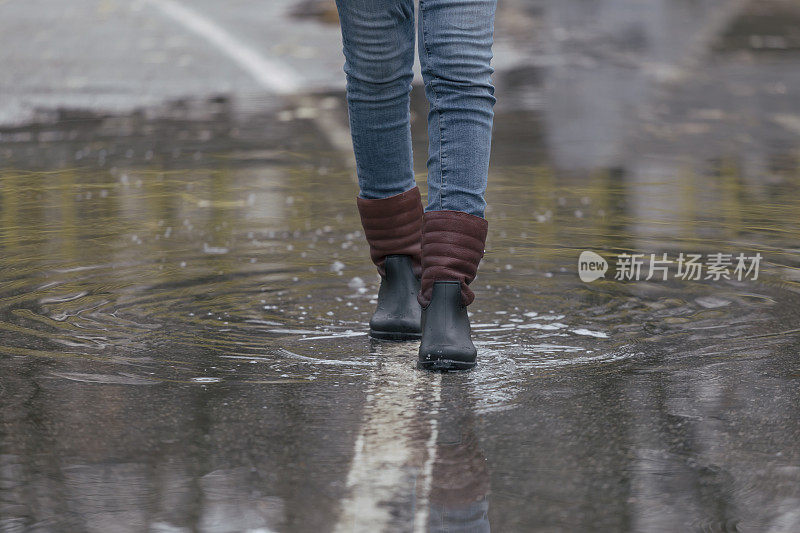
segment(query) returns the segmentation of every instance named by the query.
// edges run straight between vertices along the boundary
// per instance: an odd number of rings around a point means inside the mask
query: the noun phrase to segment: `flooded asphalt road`
[[[309,57],[318,81],[298,80],[310,90],[287,94],[269,90],[241,65],[223,63],[235,82],[219,88],[202,75],[167,84],[170,68],[150,78],[152,91],[104,92],[101,74],[39,99],[28,77],[1,76],[6,113],[0,143],[0,531],[776,531],[800,531],[800,155],[800,12],[791,2],[599,2],[588,11],[584,2],[508,1],[498,15],[498,98],[489,200],[490,233],[471,311],[480,365],[472,373],[430,374],[414,369],[417,344],[372,342],[365,334],[378,286],[356,214],[343,97],[333,56]],[[615,280],[620,254],[762,254],[758,279]],[[578,255],[592,249],[612,263],[606,278],[584,284],[577,275]],[[420,183],[424,184],[424,123],[415,119],[415,147]],[[321,26],[314,38],[327,38],[332,28],[313,19],[288,19]],[[0,5],[3,15],[29,13],[12,0]],[[424,118],[426,105],[416,90],[413,115]],[[225,20],[247,20],[249,3]],[[191,31],[172,36],[192,43]]]

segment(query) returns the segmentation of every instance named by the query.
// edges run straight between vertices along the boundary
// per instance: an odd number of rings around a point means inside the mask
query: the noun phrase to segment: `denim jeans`
[[[483,217],[490,152],[494,99],[491,62],[496,0],[419,0],[418,48],[426,96],[429,102],[428,125],[429,146],[428,169],[428,210],[456,210]],[[407,191],[415,186],[410,125],[410,96],[415,47],[414,0],[336,0],[342,29],[348,106],[361,197],[367,199],[384,198]]]

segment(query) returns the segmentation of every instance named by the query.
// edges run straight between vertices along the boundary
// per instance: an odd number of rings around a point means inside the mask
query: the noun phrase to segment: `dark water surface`
[[[265,98],[244,107],[266,111],[242,114],[235,99],[187,101],[130,116],[58,111],[31,124],[0,129],[0,531],[486,531],[716,531],[799,531],[800,525],[800,108],[796,33],[778,18],[766,17],[755,7],[730,14],[700,62],[661,72],[674,61],[656,46],[639,58],[637,34],[619,33],[621,40],[563,39],[553,65],[513,67],[497,75],[500,93],[489,199],[490,233],[471,311],[480,364],[473,373],[431,374],[414,369],[417,344],[370,342],[365,333],[378,288],[355,210],[356,188],[341,137],[345,121],[339,92],[286,100]],[[618,281],[612,276],[586,284],[577,277],[577,259],[590,249],[612,261],[621,253],[762,254],[758,279]],[[588,16],[566,1],[552,8],[560,24],[580,27]],[[424,124],[415,123],[420,185],[424,183]],[[783,35],[783,47],[767,46],[747,35]],[[675,16],[689,27],[699,17],[687,6]],[[424,105],[416,100],[415,117],[424,116]]]
[[[192,124],[144,124],[153,147],[138,146],[146,137],[94,139],[107,119],[66,121],[59,126],[77,141],[7,144],[9,160],[64,152],[81,161],[54,170],[3,169],[0,181],[2,291],[0,295],[1,374],[0,501],[3,530],[285,531],[401,529],[436,521],[489,521],[497,531],[540,529],[744,529],[788,531],[800,521],[799,335],[800,283],[797,236],[800,207],[797,167],[776,170],[768,182],[749,183],[736,158],[680,168],[670,179],[648,179],[622,168],[558,174],[546,162],[495,166],[490,197],[491,233],[471,312],[481,365],[468,374],[435,375],[414,370],[416,343],[373,343],[364,334],[378,287],[353,207],[354,185],[348,173],[307,124],[284,127],[292,142],[273,140],[270,151]],[[612,257],[623,252],[760,253],[764,256],[758,281],[614,281],[580,282],[576,257],[584,249]]]

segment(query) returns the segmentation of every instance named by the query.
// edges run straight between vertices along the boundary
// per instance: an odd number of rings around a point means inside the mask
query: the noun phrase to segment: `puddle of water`
[[[498,86],[507,97],[498,110],[489,201],[490,234],[471,312],[481,364],[469,374],[431,375],[414,370],[416,343],[389,344],[372,341],[364,335],[378,287],[354,207],[355,186],[345,160],[312,120],[277,121],[280,109],[241,119],[222,98],[202,117],[78,116],[0,131],[0,424],[0,530],[148,528],[158,531],[463,529],[530,530],[627,530],[727,528],[796,530],[800,519],[797,372],[800,305],[800,175],[794,117],[796,97],[778,86],[796,73],[791,52],[740,50],[744,11],[712,50],[706,77],[653,90],[654,62],[620,81],[574,57],[593,39],[565,41],[564,64],[550,74],[526,67],[499,74]],[[759,280],[579,281],[576,260],[587,249],[612,261],[622,253],[761,253]],[[569,93],[545,109],[535,103],[568,82],[576,75],[596,102],[576,121],[581,96]],[[628,131],[600,111],[630,97],[646,111]],[[591,61],[621,61],[616,40]],[[583,17],[561,4],[555,9],[568,26]],[[417,158],[424,154],[423,129],[415,123]],[[585,127],[595,141],[583,143],[574,126]],[[321,95],[326,107],[342,95]]]
[[[582,483],[590,487],[600,478],[627,481],[629,506],[641,499],[685,490],[681,484],[651,486],[650,478],[665,473],[692,480],[696,474],[731,490],[748,490],[759,481],[746,476],[744,487],[697,454],[712,453],[717,440],[733,438],[715,417],[732,422],[719,401],[735,380],[746,378],[761,402],[760,386],[775,388],[789,423],[785,353],[796,353],[799,261],[795,250],[800,198],[795,177],[769,184],[750,184],[732,160],[659,184],[660,207],[643,212],[656,184],[618,171],[599,171],[587,177],[561,173],[547,166],[496,166],[491,191],[492,230],[471,310],[480,366],[465,377],[442,376],[437,383],[413,370],[415,343],[385,346],[364,335],[378,286],[352,209],[353,184],[345,170],[318,150],[312,160],[294,153],[284,155],[285,162],[223,162],[190,170],[134,162],[101,168],[56,169],[47,173],[7,169],[0,175],[1,267],[6,281],[0,294],[4,446],[10,516],[33,517],[22,497],[39,475],[59,470],[58,501],[73,501],[64,491],[116,491],[121,482],[137,488],[135,498],[191,502],[202,529],[230,520],[240,525],[338,523],[340,528],[524,515],[524,495],[570,498]],[[611,259],[631,250],[678,253],[761,252],[764,259],[758,281],[580,282],[575,269],[580,250],[593,250]],[[676,431],[685,424],[713,433],[697,439],[712,446],[706,453],[662,449],[652,436],[625,436],[654,426],[646,412]],[[440,442],[449,421],[443,391],[459,396],[458,416],[470,418],[470,432],[456,448]],[[86,409],[109,435],[84,430],[68,438],[48,422],[45,436],[29,417],[65,417],[73,427],[87,428]],[[57,463],[27,467],[23,443],[43,439],[39,447],[55,446]],[[691,401],[668,400],[673,408],[638,399],[671,384]],[[143,502],[154,528],[189,520]],[[178,461],[164,479],[151,478],[140,459]],[[324,503],[309,517],[297,518],[295,507],[314,493]],[[545,486],[546,480],[565,475],[570,481],[559,490]],[[493,499],[487,499],[490,473],[475,466],[492,462]],[[582,457],[598,456],[611,462],[596,469]],[[132,431],[145,432],[124,447],[108,439],[129,439]],[[187,452],[182,443],[201,442],[202,453]],[[90,521],[93,528],[112,520],[114,513]],[[246,496],[234,487],[240,483],[261,495]],[[752,410],[734,402],[732,410],[748,417]],[[781,470],[782,479],[795,480],[796,473]],[[603,456],[603,439],[615,445]],[[442,481],[453,475],[461,489]],[[230,463],[231,450],[246,455]],[[606,498],[586,496],[592,506]],[[94,450],[86,444],[94,439],[102,445]]]

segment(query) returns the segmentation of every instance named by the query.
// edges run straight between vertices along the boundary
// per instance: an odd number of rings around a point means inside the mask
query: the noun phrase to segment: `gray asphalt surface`
[[[496,77],[498,100],[487,215],[491,231],[471,310],[480,366],[472,373],[432,375],[413,368],[417,344],[372,342],[364,335],[378,287],[353,205],[356,192],[347,136],[339,34],[327,1],[0,1],[0,531],[292,531],[799,531],[800,527],[800,334],[800,172],[800,8],[789,0],[597,0],[502,0],[497,18]],[[762,253],[759,279],[579,280],[576,262],[583,250],[595,250],[616,266],[621,253]],[[424,191],[426,103],[417,89],[412,103],[417,171]]]
[[[18,123],[28,121],[35,110],[65,107],[104,111],[125,112],[188,96],[238,95],[258,94],[270,90],[237,62],[237,58],[204,35],[192,30],[190,15],[174,17],[164,9],[177,4],[157,1],[114,1],[78,0],[66,3],[45,0],[19,1],[0,2],[0,61],[3,67],[0,77],[0,91],[4,95],[0,107],[0,123]],[[339,32],[337,27],[288,18],[293,1],[271,0],[267,2],[237,2],[233,4],[208,1],[179,4],[264,58],[281,66],[298,77],[303,89],[342,86]]]

